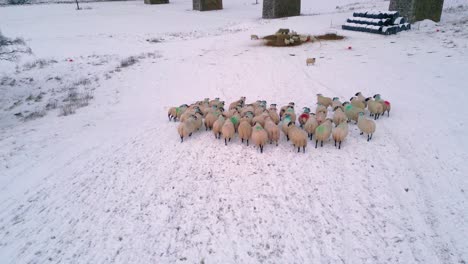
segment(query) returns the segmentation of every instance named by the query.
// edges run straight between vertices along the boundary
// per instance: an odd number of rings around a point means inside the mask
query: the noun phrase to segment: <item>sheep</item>
[[[388,117],[389,117],[389,113],[391,109],[391,105],[389,101],[386,101],[381,98],[380,94],[377,94],[373,96],[375,100],[376,101],[382,104],[383,108],[383,115],[384,115],[386,111],[388,113]]]
[[[259,106],[255,109],[254,114],[255,116],[259,116],[260,115],[266,111],[266,108],[262,105]]]
[[[341,108],[344,112],[344,107],[342,105],[342,101],[341,103],[338,97],[334,97],[332,101],[332,108],[335,109],[337,107]]]
[[[268,134],[267,133],[259,123],[256,123],[253,128],[252,134],[251,138],[253,143],[260,148],[261,153],[263,153],[263,148],[267,142],[268,138]]]
[[[328,140],[331,134],[332,130],[332,120],[330,119],[326,119],[322,124],[317,127],[315,131],[316,143],[315,148],[317,148],[318,142],[321,141],[321,147],[323,147],[323,141]]]
[[[375,133],[376,127],[375,122],[371,120],[365,118],[364,113],[359,113],[358,124],[357,123],[359,130],[360,128],[361,134],[360,132],[361,135],[365,133],[367,134],[367,141],[370,141],[372,138],[374,131]]]
[[[319,125],[323,123],[326,119],[327,117],[326,113],[320,112],[319,113],[315,115],[317,121]]]
[[[273,140],[276,144],[277,147],[280,136],[280,131],[277,125],[272,119],[268,117],[265,121],[265,129],[268,135],[268,139],[270,140],[270,144],[272,144]]]
[[[221,129],[221,132],[225,142],[226,147],[227,146],[227,142],[231,140],[234,136],[235,132],[234,124],[232,123],[231,119],[228,118],[224,123]]]
[[[328,97],[325,97],[321,94],[317,94],[317,100],[318,104],[320,104],[326,107],[327,108],[332,105],[332,99]]]
[[[231,103],[229,107],[229,110],[234,109],[238,106],[240,105],[242,107],[244,104],[246,98],[245,97],[241,97],[240,99],[236,101]]]
[[[268,112],[269,116],[276,125],[278,125],[280,121],[280,117],[277,112],[276,105],[277,104],[272,104],[268,110]]]
[[[304,126],[304,130],[308,133],[309,140],[310,139],[311,141],[316,128],[320,125],[319,124],[315,116],[316,115],[312,113],[307,121]]]
[[[306,66],[313,65],[315,64],[316,60],[316,58],[307,58],[306,61]]]
[[[180,120],[181,115],[185,112],[188,107],[188,105],[186,104],[184,104],[178,107],[171,107],[168,111],[168,115],[169,121],[173,121],[172,120],[175,122],[178,118]]]
[[[216,111],[210,111],[206,116],[204,122],[206,130],[211,130],[213,129],[213,125],[218,118],[219,114],[220,116],[222,112],[218,110],[214,110]]]
[[[203,124],[203,118],[201,114],[199,113],[195,113],[196,118],[195,122],[196,126],[195,127],[197,132],[202,126]]]
[[[285,114],[285,115],[282,122],[282,130],[285,135],[287,139],[288,142],[289,140],[288,132],[289,128],[288,124],[291,122],[292,122],[291,117],[289,114]]]
[[[209,101],[209,106],[218,105],[220,103],[220,99],[221,98],[217,97],[213,100]]]
[[[258,35],[251,35],[251,40],[259,40],[259,39]]]
[[[315,114],[317,115],[321,112],[326,116],[328,112],[327,107],[324,107],[326,106],[319,104],[321,103],[317,103],[316,111]]]
[[[303,113],[300,115],[298,120],[301,128],[302,128],[309,118],[310,116],[310,108],[306,107],[303,108]]]
[[[252,104],[248,104],[250,105],[244,105],[244,108],[243,106],[241,110],[240,114],[241,112],[241,117],[243,117],[249,112],[253,113],[252,114],[252,116],[255,111],[255,109]]]
[[[332,132],[332,136],[334,140],[335,144],[335,148],[338,141],[338,144],[339,142],[338,149],[341,149],[341,144],[342,142],[346,137],[348,133],[348,124],[346,121],[342,121]]]
[[[213,127],[213,132],[215,136],[216,139],[220,139],[221,137],[221,131],[223,126],[225,122],[226,117],[222,114],[220,115],[219,115],[217,120],[214,122]]]
[[[366,98],[366,97],[363,96],[361,92],[357,92],[355,95],[359,101],[364,102],[365,102]]]
[[[181,114],[179,119],[182,123],[183,122],[189,117],[194,114],[199,113],[201,114],[201,111],[199,107],[197,106],[191,106]]]
[[[252,127],[249,119],[245,117],[241,119],[240,124],[238,128],[239,138],[241,138],[242,142],[243,143],[245,139],[248,147],[249,145],[249,140],[252,134]]]
[[[190,137],[192,134],[196,129],[196,121],[197,117],[195,115],[191,115],[186,121],[180,123],[177,129],[180,137],[181,139],[181,143],[182,143],[184,138],[188,136]]]
[[[294,111],[294,108],[290,106],[291,107],[288,107],[285,113],[289,115],[291,119],[291,120],[294,124],[296,121],[296,115]]]
[[[281,121],[287,109],[290,107],[294,108],[295,104],[294,102],[290,102],[288,105],[281,107],[279,115],[280,117],[280,119]]]
[[[261,124],[263,128],[265,125],[265,119],[270,116],[269,115],[268,113],[261,113],[263,114],[254,117],[252,121],[253,124],[257,123],[257,122]]]
[[[241,117],[240,116],[238,112],[234,113],[233,115],[230,119],[233,124],[235,128],[235,132],[239,131],[238,130],[238,129],[240,122]]]
[[[359,108],[364,109],[366,108],[366,105],[364,101],[360,101],[357,97],[351,97],[350,99],[351,105],[355,106]]]
[[[342,109],[343,108],[337,107],[334,108],[333,122],[337,127],[340,123],[345,122],[349,121],[346,115]]]
[[[344,102],[343,105],[345,109],[345,114],[348,119],[348,121],[354,120],[357,124],[359,113],[364,113],[364,109],[352,105],[348,102]]]
[[[293,122],[289,122],[288,127],[289,127],[288,132],[288,136],[291,140],[294,146],[298,148],[298,152],[300,152],[300,148],[302,147],[303,149],[303,153],[305,153],[305,149],[307,145],[307,135],[305,131],[295,126]]]
[[[370,97],[365,99],[367,103],[369,112],[370,112],[370,116],[374,116],[374,120],[375,120],[379,119],[380,115],[382,115],[384,110],[383,106],[381,103],[374,100]]]

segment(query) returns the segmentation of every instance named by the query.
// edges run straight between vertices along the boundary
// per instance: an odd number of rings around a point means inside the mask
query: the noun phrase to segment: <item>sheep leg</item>
[[[374,134],[370,134],[370,139],[372,139],[373,135]]]
[[[334,142],[334,146],[336,147],[336,139]]]
[[[171,115],[168,115],[169,121],[172,121]]]
[[[278,146],[278,141],[276,141],[276,146]]]
[[[290,136],[286,135],[287,141],[289,141],[289,137]]]
[[[181,143],[183,143],[183,137],[181,135]]]
[[[368,143],[370,140],[370,135],[368,134],[367,139]]]
[[[363,135],[363,132],[361,132],[360,135]]]
[[[321,147],[323,147],[323,141],[321,141]]]
[[[249,140],[247,138],[246,142],[247,140],[247,146],[249,146]]]
[[[315,148],[317,148],[318,142],[318,140],[316,140],[316,143]]]
[[[227,139],[225,137],[225,144],[227,147]]]
[[[192,133],[191,134],[190,132],[189,137],[191,137]]]
[[[241,139],[242,143],[244,143],[244,139],[243,138]]]
[[[305,146],[303,146],[303,153],[305,153]]]
[[[339,147],[338,147],[340,150],[341,146],[341,141],[339,141]]]
[[[261,153],[263,153],[263,146],[261,144],[260,147]]]
[[[230,142],[231,138],[230,137],[228,141]]]

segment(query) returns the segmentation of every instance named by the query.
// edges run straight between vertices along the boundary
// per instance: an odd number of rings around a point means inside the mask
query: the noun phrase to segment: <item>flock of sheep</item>
[[[295,148],[304,152],[309,138],[311,141],[315,136],[315,149],[319,143],[323,148],[323,142],[332,137],[335,143],[335,147],[341,148],[341,144],[348,134],[348,123],[354,120],[362,134],[367,134],[367,141],[371,140],[377,126],[374,121],[365,117],[366,109],[374,120],[385,114],[389,115],[392,105],[378,94],[366,98],[359,92],[347,102],[341,103],[338,97],[330,98],[317,93],[317,105],[314,114],[309,107],[304,107],[302,113],[297,116],[294,108],[295,104],[291,102],[278,110],[276,104],[272,104],[267,109],[266,102],[259,100],[253,103],[246,104],[246,98],[242,97],[229,105],[229,109],[225,110],[225,103],[218,98],[211,100],[207,98],[189,105],[185,104],[178,107],[171,107],[168,112],[169,121],[181,121],[177,129],[182,142],[204,126],[206,131],[212,130],[216,139],[223,138],[226,146],[237,133],[242,142],[248,145],[250,140],[259,147],[261,154],[267,142],[278,144],[281,129],[288,141],[291,140]],[[327,117],[329,107],[334,111],[331,118]]]

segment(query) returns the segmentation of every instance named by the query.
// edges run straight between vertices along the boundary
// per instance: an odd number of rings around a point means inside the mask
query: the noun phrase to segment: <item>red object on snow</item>
[[[348,50],[351,50],[353,48],[350,46],[348,46]]]
[[[436,32],[439,32],[439,29],[436,29]]]
[[[73,60],[72,59],[68,59],[69,62],[73,62]]]

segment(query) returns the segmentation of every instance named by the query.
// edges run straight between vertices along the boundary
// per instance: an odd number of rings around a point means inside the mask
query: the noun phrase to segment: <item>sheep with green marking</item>
[[[330,119],[326,119],[322,124],[317,127],[315,131],[316,143],[315,147],[316,149],[319,141],[321,142],[321,147],[323,147],[323,142],[329,139],[332,132],[332,120]]]
[[[252,131],[252,135],[251,138],[253,143],[258,147],[259,147],[261,153],[263,153],[263,149],[266,144],[268,140],[268,135],[264,128],[262,127],[260,123],[257,122],[254,126]]]

